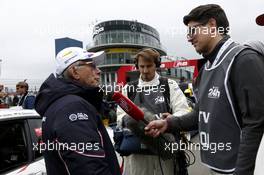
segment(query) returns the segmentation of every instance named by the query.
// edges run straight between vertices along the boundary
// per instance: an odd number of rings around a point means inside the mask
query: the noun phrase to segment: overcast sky
[[[234,40],[241,42],[248,40],[260,40],[264,41],[264,27],[257,26],[254,19],[260,14],[264,13],[264,0],[242,0],[238,1],[224,0],[213,1],[207,0],[132,0],[82,0],[0,0],[0,59],[2,59],[0,83],[9,79],[35,79],[39,80],[44,79],[55,69],[55,45],[54,38],[69,37],[83,41],[85,45],[92,43],[92,28],[96,22],[119,19],[134,20],[147,24],[157,29],[160,34],[161,42],[167,51],[168,55],[172,55],[189,58],[195,58],[200,57],[186,40],[185,27],[182,22],[183,16],[189,13],[191,9],[199,5],[210,3],[215,3],[221,5],[227,14],[230,23],[231,31],[231,35]]]

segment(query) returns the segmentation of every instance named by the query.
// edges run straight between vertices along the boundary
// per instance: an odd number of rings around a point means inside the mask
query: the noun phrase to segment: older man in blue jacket
[[[103,52],[94,53],[90,53],[80,48],[70,47],[59,52],[56,58],[57,64],[56,74],[50,75],[46,81],[42,85],[35,104],[37,112],[43,117],[43,128],[44,156],[47,170],[47,174],[52,175],[64,174],[81,175],[120,175],[118,163],[111,141],[105,128],[100,118],[100,110],[102,99],[102,94],[99,87],[100,71],[96,66],[99,60],[104,56]]]

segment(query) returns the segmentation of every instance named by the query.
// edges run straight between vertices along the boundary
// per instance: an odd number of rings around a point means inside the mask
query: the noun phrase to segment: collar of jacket
[[[159,78],[160,76],[156,71],[155,74],[154,78],[150,81],[147,82],[142,80],[141,75],[140,76],[138,85],[139,87],[146,86],[156,86],[160,84]]]
[[[210,60],[208,61],[212,64],[214,61],[219,51],[222,46],[230,37],[229,35],[224,35],[226,36],[222,36],[224,37],[219,41],[215,47],[212,52],[207,55],[203,55],[203,56],[206,60]]]
[[[79,83],[75,81],[71,81],[71,83],[75,85],[76,87],[80,89],[80,91],[74,94],[83,98],[95,107],[99,113],[101,111],[103,96],[103,91],[98,87],[84,86]]]

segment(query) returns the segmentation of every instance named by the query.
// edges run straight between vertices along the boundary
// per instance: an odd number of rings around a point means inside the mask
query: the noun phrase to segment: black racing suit
[[[51,74],[49,77],[42,85],[35,104],[37,112],[43,117],[43,123],[42,127],[43,133],[43,141],[46,148],[44,152],[44,156],[48,175],[72,174],[79,175],[117,175],[121,174],[115,153],[112,144],[105,127],[100,119],[98,111],[100,110],[102,100],[102,96],[98,88],[86,87],[82,87],[76,83],[56,78]]]

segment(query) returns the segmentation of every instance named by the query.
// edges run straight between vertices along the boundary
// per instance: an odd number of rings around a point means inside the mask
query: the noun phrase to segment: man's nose
[[[144,68],[143,71],[143,73],[148,73],[148,68]]]
[[[187,40],[188,42],[192,42],[193,38],[194,37],[188,37]]]
[[[95,70],[96,72],[96,74],[101,74],[101,71],[97,66]]]

